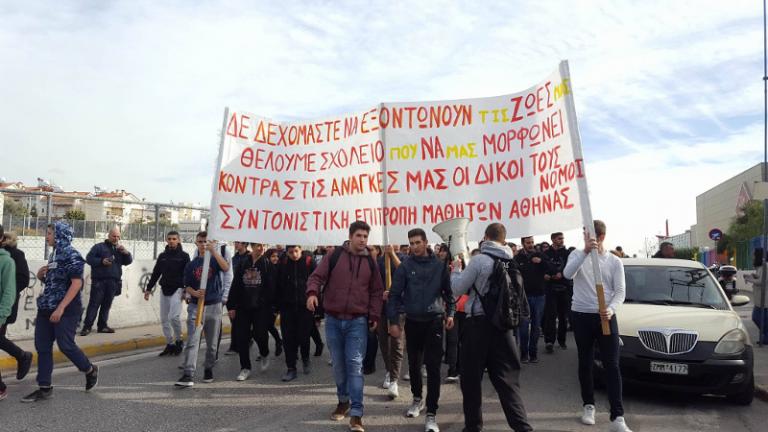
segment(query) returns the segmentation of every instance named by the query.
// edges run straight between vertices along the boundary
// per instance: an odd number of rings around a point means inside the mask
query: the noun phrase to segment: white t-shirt
[[[567,263],[563,272],[565,278],[573,280],[573,288],[572,311],[586,313],[599,313],[598,301],[596,291],[593,265],[591,256],[587,257],[583,250],[577,249],[570,253]],[[603,282],[606,305],[616,313],[618,307],[624,302],[626,290],[624,267],[620,259],[608,251],[604,251],[599,257],[599,264]]]

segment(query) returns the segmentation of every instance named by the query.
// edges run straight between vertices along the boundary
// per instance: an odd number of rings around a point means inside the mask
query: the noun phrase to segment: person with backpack
[[[281,260],[278,267],[278,281],[276,299],[280,312],[280,323],[284,346],[287,370],[282,379],[285,383],[297,379],[297,351],[300,350],[304,374],[309,374],[311,370],[310,355],[310,333],[315,324],[313,313],[306,308],[306,292],[308,279],[316,267],[315,261],[311,255],[302,253],[301,245],[286,245],[286,255]]]
[[[422,363],[426,364],[427,378],[426,419],[425,432],[439,432],[436,416],[440,394],[441,377],[440,370],[443,351],[443,329],[452,330],[454,323],[455,302],[451,290],[450,274],[444,262],[427,250],[427,237],[424,229],[416,228],[408,232],[409,245],[412,256],[398,267],[394,275],[387,302],[387,314],[390,322],[389,333],[394,337],[399,337],[402,330],[398,322],[400,312],[405,311],[406,321],[404,327],[407,334],[406,347],[408,353],[411,390],[414,399],[405,416],[412,418],[418,417],[425,406],[422,396]]]
[[[337,391],[338,403],[331,415],[331,420],[340,421],[350,415],[349,429],[353,432],[363,432],[364,428],[362,423],[364,378],[362,361],[366,351],[367,331],[377,329],[381,314],[384,288],[377,265],[370,255],[367,246],[370,227],[366,222],[356,221],[349,226],[349,239],[342,247],[336,248],[329,258],[323,259],[318,267],[310,277],[307,289],[307,308],[314,312],[318,306],[318,296],[324,286],[323,308],[326,314],[326,340],[331,354]]]
[[[578,372],[583,404],[582,424],[595,425],[595,405],[593,371],[595,359],[595,344],[599,346],[604,378],[610,405],[610,432],[632,432],[625,423],[622,396],[622,380],[619,367],[620,340],[616,314],[618,307],[624,302],[626,287],[624,268],[622,261],[603,247],[606,231],[606,224],[599,220],[594,220],[596,239],[591,237],[585,232],[585,246],[583,250],[574,250],[570,255],[563,271],[563,277],[573,280],[574,290],[571,319],[578,352]],[[606,308],[600,311],[596,289],[596,283],[592,257],[588,258],[592,250],[597,250],[605,298]],[[610,335],[602,335],[602,320],[609,322]]]
[[[166,347],[158,356],[176,356],[182,353],[183,349],[181,315],[184,287],[184,269],[190,261],[189,255],[182,249],[180,236],[177,231],[170,231],[166,237],[167,245],[164,252],[159,255],[144,293],[144,299],[148,301],[158,280],[161,286],[160,309],[160,318],[163,333],[166,339]]]
[[[528,306],[519,271],[516,267],[512,250],[505,245],[506,229],[502,223],[492,223],[486,228],[480,254],[474,256],[463,271],[459,260],[454,262],[451,279],[453,294],[455,298],[468,293],[465,309],[466,316],[462,333],[460,353],[462,373],[460,384],[462,393],[466,432],[480,432],[483,428],[482,403],[482,381],[484,372],[487,368],[489,377],[496,390],[508,424],[516,432],[532,431],[520,393],[519,376],[521,365],[515,332],[520,320],[528,314]]]
[[[7,319],[10,318],[16,297],[16,266],[14,261],[10,254],[4,249],[0,248],[0,326],[3,330],[3,339],[5,339],[4,333]],[[0,374],[0,400],[5,399],[7,395],[6,385],[4,384]],[[2,225],[0,225],[0,239],[2,239],[4,234]]]

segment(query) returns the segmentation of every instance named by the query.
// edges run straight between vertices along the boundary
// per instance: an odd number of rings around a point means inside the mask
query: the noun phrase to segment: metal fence
[[[164,247],[166,234],[170,231],[176,231],[180,233],[185,250],[194,248],[194,236],[208,219],[209,213],[208,208],[161,203],[101,198],[88,196],[73,196],[69,194],[48,192],[34,192],[0,189],[5,203],[2,219],[2,224],[6,232],[15,232],[18,237],[18,247],[23,250],[29,259],[47,259],[49,249],[45,242],[45,235],[48,224],[62,219],[73,227],[74,235],[73,245],[83,253],[87,252],[94,244],[105,239],[110,229],[116,226],[121,229],[121,242],[138,259],[155,258]],[[123,215],[102,217],[96,220],[89,220],[88,216],[94,217],[93,211],[84,211],[87,220],[74,219],[66,219],[67,210],[81,210],[93,202],[104,203],[113,203],[118,210],[121,205],[130,207]],[[19,201],[28,203],[34,201],[39,215],[33,216],[19,212]],[[179,217],[178,213],[192,214],[193,217]]]

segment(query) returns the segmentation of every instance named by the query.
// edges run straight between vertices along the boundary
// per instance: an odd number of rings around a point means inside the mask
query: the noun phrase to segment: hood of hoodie
[[[346,251],[352,255],[365,256],[366,256],[370,255],[369,251],[367,248],[363,250],[363,252],[359,254],[357,254],[351,249],[351,245],[349,239],[342,244],[342,246]]]
[[[16,248],[17,246],[18,237],[17,237],[16,233],[10,232],[6,232],[2,240],[2,243],[3,247],[10,248]]]
[[[71,247],[72,240],[74,235],[72,228],[66,223],[61,221],[57,221],[54,225],[55,242],[55,246],[57,253],[67,248]]]
[[[505,259],[513,259],[514,255],[512,250],[509,246],[498,243],[494,241],[484,241],[481,247],[481,253],[486,253],[498,258]]]

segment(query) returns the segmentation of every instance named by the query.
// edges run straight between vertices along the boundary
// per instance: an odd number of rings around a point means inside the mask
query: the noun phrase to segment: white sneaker
[[[408,372],[406,372],[404,376],[401,378],[405,381],[410,381],[410,376]]]
[[[440,430],[436,421],[436,416],[433,414],[427,414],[426,418],[425,427],[425,432],[440,432]]]
[[[387,393],[389,398],[391,399],[395,399],[399,397],[399,391],[398,384],[395,380],[394,382],[391,382]]]
[[[263,357],[260,362],[260,368],[261,372],[265,372],[268,368],[270,363],[270,361],[268,357]]]
[[[609,430],[611,432],[632,432],[628,427],[623,416],[618,417],[612,421]]]
[[[582,424],[589,425],[595,425],[595,406],[591,404],[588,404],[583,407],[584,410],[581,419]]]
[[[390,386],[391,382],[390,378],[390,374],[388,371],[385,375],[385,377],[382,386],[383,389],[388,389]]]
[[[251,372],[250,369],[242,369],[236,378],[237,381],[243,381],[247,380],[250,375]]]
[[[414,399],[411,405],[408,409],[406,413],[406,417],[415,418],[419,416],[424,409],[424,403],[423,399],[414,398]]]

